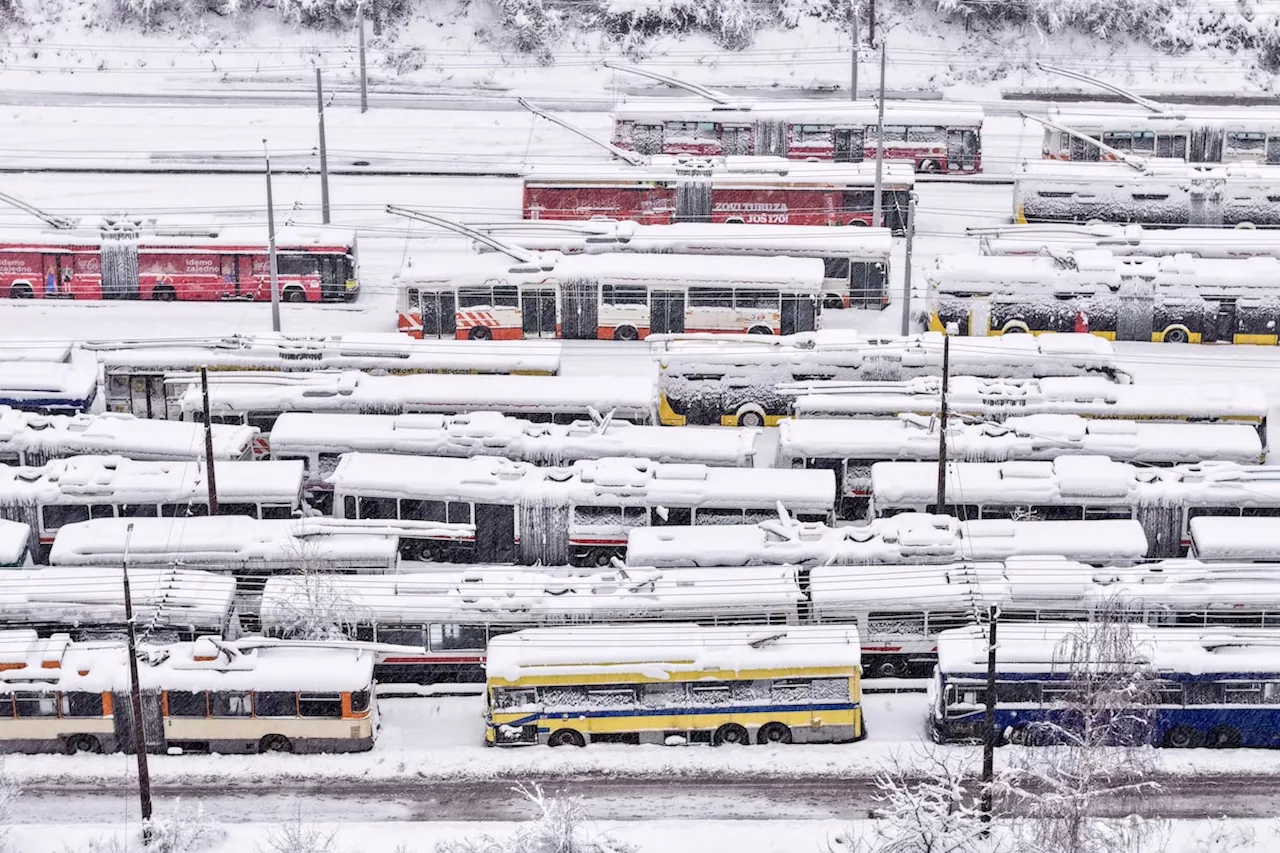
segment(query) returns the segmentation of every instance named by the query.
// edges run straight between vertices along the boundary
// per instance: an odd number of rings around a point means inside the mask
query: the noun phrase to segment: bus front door
[[[780,324],[782,336],[805,332],[815,331],[817,314],[815,298],[805,296],[784,295],[782,299]]]
[[[668,291],[654,290],[651,294],[651,305],[650,334],[662,334],[683,333],[685,329],[685,295],[683,291]]]
[[[1215,322],[1212,327],[1212,337],[1207,332],[1204,336],[1205,342],[1219,342],[1234,343],[1237,327],[1237,306],[1235,301],[1223,301],[1217,304],[1217,311]]]
[[[457,319],[455,294],[451,291],[444,292],[422,291],[419,297],[422,338],[436,338],[453,339],[456,335]]]
[[[163,375],[133,375],[128,378],[129,386],[129,413],[139,418],[152,419],[169,419],[166,392]]]
[[[478,504],[474,505],[475,517],[475,561],[481,564],[515,564],[519,562],[519,552],[516,540],[514,506],[498,504]]]
[[[557,328],[556,315],[556,291],[552,289],[530,289],[521,291],[522,330],[525,338],[556,337]]]
[[[836,162],[862,162],[864,158],[864,139],[865,131],[861,128],[837,128],[834,133],[834,158]]]
[[[581,339],[588,340],[597,339],[599,335],[599,312],[600,290],[598,282],[594,279],[568,279],[561,282],[562,303],[561,320],[561,336],[566,339]]]

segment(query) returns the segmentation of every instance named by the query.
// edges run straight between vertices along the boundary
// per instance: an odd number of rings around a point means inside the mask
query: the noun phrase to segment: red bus
[[[203,301],[227,300],[270,301],[270,275],[266,229],[246,225],[185,232],[110,225],[98,230],[50,231],[17,239],[0,239],[0,296],[23,298],[184,300]],[[359,291],[355,233],[333,227],[288,227],[277,231],[278,275],[281,299],[288,302],[337,302],[354,300]]]
[[[786,225],[871,225],[876,164],[806,162],[767,157],[728,157],[716,162],[693,158],[656,157],[649,166],[603,164],[531,171],[524,178],[523,218],[534,220],[632,219],[643,224],[668,224],[678,222],[746,223]],[[914,185],[914,171],[905,164],[884,162],[882,175],[884,224],[898,234],[905,226],[909,193]]]

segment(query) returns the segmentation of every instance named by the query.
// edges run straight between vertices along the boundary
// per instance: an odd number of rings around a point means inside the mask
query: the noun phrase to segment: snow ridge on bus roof
[[[615,106],[611,113],[615,121],[632,121],[649,120],[714,122],[733,125],[749,125],[759,121],[783,121],[792,125],[828,123],[845,126],[872,126],[877,124],[878,106],[874,101],[834,101],[792,100],[735,102],[727,105],[716,104],[697,98],[647,98],[625,101]],[[985,114],[981,106],[951,102],[915,100],[886,100],[885,105],[885,121],[889,124],[923,124],[981,126]]]
[[[857,629],[850,626],[779,626],[703,628],[691,623],[637,626],[595,626],[532,629],[494,637],[489,644],[486,663],[487,677],[514,681],[523,677],[578,674],[601,668],[611,672],[638,671],[647,677],[658,678],[702,672],[831,668],[852,670],[861,664]]]
[[[123,625],[125,619],[121,568],[78,567],[6,570],[0,596],[0,618],[8,625],[53,623],[68,626]],[[230,576],[174,567],[152,568],[131,566],[129,572],[134,617],[141,623],[155,626],[222,632],[234,602],[236,581]]]
[[[1076,294],[1088,286],[1101,293],[1114,292],[1128,282],[1170,287],[1216,285],[1233,289],[1248,287],[1271,288],[1280,276],[1280,259],[1258,255],[1241,258],[1198,258],[1188,253],[1172,254],[1150,259],[1119,257],[1104,249],[1077,249],[1059,257],[1008,255],[942,256],[923,268],[930,287],[944,292],[954,289],[966,294],[1008,291],[1025,296],[1028,283],[1046,288],[1045,296],[1051,296],[1054,287]]]
[[[115,413],[64,415],[38,415],[0,405],[0,450],[42,453],[54,455],[100,454],[125,456],[136,460],[202,458],[205,453],[203,425],[174,421],[137,418],[129,414]],[[258,430],[249,426],[212,424],[213,454],[218,459],[238,459],[251,449],[252,441]]]
[[[1269,561],[1280,559],[1280,518],[1258,517],[1223,517],[1202,516],[1190,519],[1189,524],[1194,556],[1204,560],[1254,560]]]
[[[1104,249],[1116,255],[1158,256],[1187,253],[1203,258],[1225,258],[1280,255],[1280,234],[1267,229],[1245,229],[1192,227],[1165,229],[1147,229],[1135,224],[1074,225],[1062,223],[1055,224],[1019,226],[999,229],[993,234],[983,234],[981,241],[982,252],[989,255],[1036,254],[1044,250],[1063,253],[1079,249]]]
[[[75,456],[51,461],[39,467],[0,466],[0,500],[85,503],[101,500],[132,502],[164,502],[205,501],[209,495],[204,463],[193,461],[136,461],[117,456]],[[299,461],[216,461],[215,468],[219,498],[224,501],[253,499],[290,505],[298,499],[302,485],[303,463]]]
[[[654,155],[648,165],[638,166],[609,162],[592,162],[588,164],[538,166],[525,172],[526,185],[548,182],[573,185],[597,182],[620,182],[628,184],[639,182],[663,181],[673,183],[693,178],[695,174],[707,174],[713,186],[737,186],[803,184],[815,183],[833,186],[853,186],[873,188],[875,180],[875,162],[843,163],[791,160],[780,157],[730,157],[710,159],[680,155]],[[915,172],[911,164],[886,160],[882,165],[882,183],[888,188],[898,190],[915,186]]]

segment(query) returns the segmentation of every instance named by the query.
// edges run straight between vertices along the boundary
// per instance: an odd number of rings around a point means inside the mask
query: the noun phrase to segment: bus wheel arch
[[[75,734],[66,739],[64,748],[67,755],[73,755],[79,753],[87,753],[98,754],[102,752],[102,746],[100,741],[96,737],[86,734]]]
[[[171,302],[177,300],[177,294],[173,287],[166,285],[160,285],[153,288],[151,297],[153,301]]]
[[[938,161],[931,158],[925,158],[920,161],[917,171],[920,173],[930,174],[939,172],[940,169]]]
[[[1184,344],[1190,342],[1190,331],[1186,326],[1180,325],[1173,325],[1166,328],[1162,335],[1163,342],[1179,344]]]
[[[290,303],[302,303],[307,301],[306,294],[302,287],[296,286],[285,287],[282,296],[283,301]]]
[[[1019,320],[1011,320],[1002,327],[1002,334],[1030,334],[1029,326],[1024,322]]]
[[[1242,741],[1242,735],[1236,727],[1228,725],[1218,725],[1210,729],[1206,737],[1205,745],[1212,748],[1225,748],[1229,749],[1240,748]]]
[[[487,326],[476,326],[471,328],[468,334],[468,338],[472,340],[491,340],[493,336],[492,332]]]
[[[265,736],[259,740],[258,751],[261,754],[272,752],[292,753],[294,751],[292,742],[287,736],[275,734]]]
[[[552,747],[565,746],[586,747],[586,742],[585,737],[577,730],[566,728],[555,730],[548,738],[548,745]]]
[[[763,407],[757,404],[752,403],[743,405],[737,410],[736,415],[737,425],[741,427],[760,428],[765,426],[766,416]]]
[[[615,328],[613,335],[613,339],[619,341],[635,341],[639,339],[639,333],[637,327],[630,325],[621,325]]]
[[[715,730],[712,741],[714,746],[750,744],[750,737],[745,727],[735,723],[727,723]]]
[[[612,566],[614,557],[622,557],[617,548],[597,548],[588,553],[588,563],[599,568],[608,568]]]
[[[1193,727],[1182,725],[1178,725],[1169,729],[1163,737],[1163,746],[1171,748],[1191,748],[1197,746],[1200,741],[1199,733]]]
[[[12,285],[9,292],[10,298],[21,299],[29,299],[34,297],[33,289],[30,284],[24,282],[20,282]]]
[[[748,334],[755,335],[767,335],[771,336],[773,334],[773,330],[768,327],[760,325],[754,325],[748,329]]]
[[[772,744],[791,744],[793,740],[793,735],[789,726],[779,722],[771,722],[762,726],[757,733],[757,744],[761,745]]]
[[[888,678],[902,677],[905,673],[905,662],[901,662],[890,658],[881,658],[873,662],[870,668],[876,673],[877,677]]]

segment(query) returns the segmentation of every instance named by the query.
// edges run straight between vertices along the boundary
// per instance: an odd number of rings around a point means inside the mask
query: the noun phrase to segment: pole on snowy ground
[[[129,549],[134,526],[131,521],[127,526],[122,567],[123,591],[127,632],[127,651],[131,685],[131,699],[133,740],[137,763],[141,815],[143,823],[143,844],[149,844],[151,836],[152,801],[140,686],[136,653],[137,642],[128,571]]]
[[[876,39],[876,0],[869,0],[869,32],[868,37],[870,45],[874,46]]]
[[[990,824],[992,819],[994,792],[994,751],[997,739],[995,728],[997,651],[997,630],[1000,614],[998,606],[993,605],[988,608],[988,650],[986,695],[984,721],[984,739],[982,783],[980,802],[980,817],[983,824]],[[987,834],[990,830],[984,827],[983,835]]]
[[[270,282],[270,292],[272,323],[273,332],[279,333],[281,329],[277,256],[276,249],[276,237],[274,223],[274,212],[271,168],[267,140],[263,140],[266,171],[268,226],[268,243]]]
[[[218,515],[218,504],[213,439],[212,435],[207,366],[201,366],[200,371],[203,399],[203,416],[205,439],[205,453],[208,482],[208,513],[210,517]]]
[[[877,126],[877,148],[875,166],[875,181],[874,185],[872,227],[882,227],[883,175],[884,139],[884,121],[886,46],[881,44],[879,96]]]
[[[858,0],[850,0],[851,63],[851,101],[856,101],[858,97],[858,59],[859,43]]]
[[[362,2],[358,5],[357,16],[360,80],[360,94],[361,114],[368,111],[367,89],[366,54],[364,11],[364,3]]]
[[[916,194],[912,190],[908,195],[908,207],[906,228],[904,281],[902,295],[901,324],[901,334],[905,336],[910,334],[910,309],[912,274],[913,246],[915,227],[916,201]],[[888,276],[886,270],[886,286]]]
[[[936,512],[940,514],[946,513],[947,433],[949,413],[948,401],[949,383],[949,362],[950,334],[944,334],[941,398],[939,425],[939,444],[937,478]]]
[[[321,71],[317,66],[315,70],[318,119],[319,150],[321,174],[321,192],[322,222],[326,225],[330,224],[330,205],[329,182],[324,114],[324,109]]]

